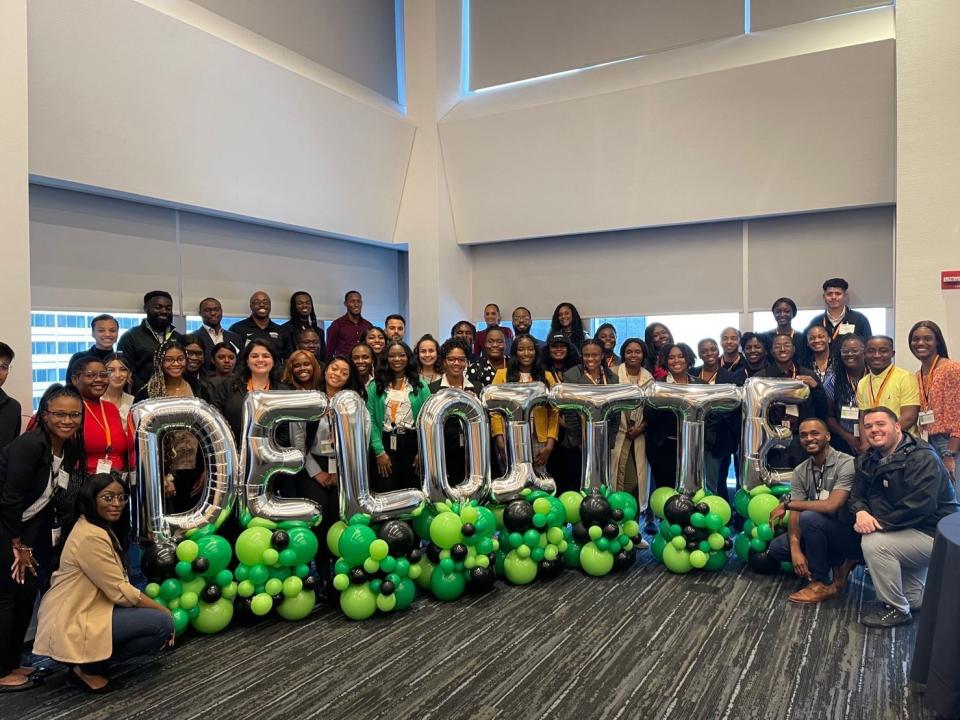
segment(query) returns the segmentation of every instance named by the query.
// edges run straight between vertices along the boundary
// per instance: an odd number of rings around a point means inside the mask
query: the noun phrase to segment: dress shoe
[[[813,581],[805,587],[789,596],[791,602],[802,604],[807,604],[818,603],[836,597],[837,591],[833,585],[827,585],[817,581]]]
[[[848,581],[850,573],[860,564],[858,560],[848,559],[832,570],[833,580],[832,584],[836,589],[838,593],[844,590]]]

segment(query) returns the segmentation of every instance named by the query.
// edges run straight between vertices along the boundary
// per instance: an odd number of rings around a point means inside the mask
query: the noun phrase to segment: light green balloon
[[[180,607],[185,610],[190,610],[197,605],[199,599],[197,594],[193,592],[184,592],[180,598]]]
[[[316,596],[314,591],[301,591],[293,596],[286,596],[277,609],[278,615],[286,620],[294,621],[306,618],[311,612],[316,604]]]
[[[336,590],[341,592],[345,590],[350,586],[350,582],[349,577],[345,574],[336,574],[333,579],[333,585]]]
[[[262,561],[264,565],[271,566],[276,565],[279,561],[279,552],[275,549],[271,547],[264,551],[262,555]]]
[[[268,595],[273,596],[283,591],[283,583],[280,579],[272,578],[265,582],[265,591]]]
[[[254,596],[251,601],[251,611],[258,616],[265,616],[270,612],[273,606],[273,602],[271,596],[264,592]]]
[[[347,526],[342,520],[337,520],[329,529],[326,536],[327,546],[332,555],[339,557],[339,549],[338,545],[340,536],[343,533]]]
[[[649,506],[657,518],[663,520],[665,516],[663,510],[666,502],[671,496],[678,494],[675,489],[667,487],[662,487],[655,490],[650,497]]]
[[[195,541],[189,539],[181,541],[177,546],[176,553],[179,560],[191,563],[199,554],[199,547]]]
[[[340,596],[340,606],[345,616],[353,620],[361,620],[371,617],[377,610],[376,595],[370,589],[367,583],[361,584],[351,584]]]
[[[690,565],[694,568],[703,568],[707,565],[708,557],[706,553],[698,549],[689,553],[689,559]]]
[[[525,585],[530,583],[536,579],[537,571],[537,564],[529,556],[529,547],[523,546],[528,551],[528,557],[521,557],[516,550],[511,550],[506,556],[504,560],[504,573],[508,581],[517,585]]]
[[[677,550],[684,550],[686,547],[686,540],[683,536],[673,537],[669,544]]]
[[[370,556],[376,561],[380,561],[387,557],[389,553],[389,546],[385,540],[381,539],[377,539],[372,542],[369,547]]]
[[[255,590],[255,585],[249,580],[242,580],[237,587],[237,591],[240,596],[245,598],[254,596]]]
[[[679,574],[684,574],[690,572],[692,565],[690,561],[690,553],[685,550],[679,550],[671,544],[665,547],[663,555],[663,561],[665,566],[672,572]]]
[[[559,499],[564,508],[566,522],[573,524],[580,521],[580,506],[583,500],[583,494],[573,491],[568,491],[560,494]]]
[[[711,495],[704,498],[703,502],[707,504],[710,508],[710,512],[720,516],[723,525],[729,524],[732,516],[732,511],[728,502],[721,497],[715,495]]]
[[[613,567],[614,561],[613,553],[601,550],[594,542],[589,542],[583,546],[580,555],[580,564],[584,571],[591,576],[598,577],[609,574]]]
[[[241,563],[248,566],[252,566],[260,563],[264,551],[271,547],[271,533],[268,528],[257,526],[250,526],[238,535],[235,545],[236,555]]]
[[[200,603],[199,610],[195,617],[191,617],[191,625],[199,632],[205,634],[211,634],[219,632],[228,626],[233,616],[233,602],[222,597],[214,603]]]
[[[462,529],[462,521],[459,515],[451,512],[438,514],[433,520],[430,525],[429,532],[430,538],[439,548],[448,549],[459,543],[463,542]]]
[[[144,591],[149,598],[155,599],[159,596],[160,592],[160,585],[154,582],[150,582],[145,586]]]
[[[379,610],[383,612],[390,612],[397,607],[397,598],[396,594],[386,595],[376,595],[376,603]]]
[[[773,495],[769,493],[766,493],[757,495],[751,499],[748,505],[748,513],[751,520],[758,526],[763,523],[769,523],[769,517],[771,512],[779,503],[778,499]]]
[[[171,611],[171,615],[173,620],[174,625],[175,635],[177,638],[181,637],[189,625],[189,616],[186,610],[178,608]]]
[[[289,598],[298,596],[303,588],[303,583],[301,579],[295,575],[287,578],[282,582],[282,591],[285,597]]]

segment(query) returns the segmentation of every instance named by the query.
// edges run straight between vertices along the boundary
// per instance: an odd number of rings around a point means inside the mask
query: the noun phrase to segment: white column
[[[31,286],[30,282],[29,225],[27,50],[27,17],[26,0],[3,0],[0,4],[0,125],[0,254],[3,264],[0,274],[0,339],[12,347],[17,355],[3,390],[21,402],[25,414],[30,414],[32,398],[32,373],[30,331]]]
[[[436,123],[459,99],[460,37],[460,4],[443,0],[407,0],[404,4],[404,28],[408,118],[418,125],[397,221],[395,241],[408,245],[409,293],[409,337],[412,345],[423,333],[431,333],[440,341],[448,337],[451,326],[459,319],[472,317],[472,274],[469,249],[457,245]]]
[[[896,331],[898,365],[917,367],[907,344],[907,332],[916,320],[930,319],[941,325],[954,356],[960,356],[960,290],[940,290],[940,271],[960,268],[960,140],[956,120],[960,113],[960,46],[956,41],[956,31],[960,24],[960,4],[954,0],[898,0],[896,15],[897,111],[897,184]]]

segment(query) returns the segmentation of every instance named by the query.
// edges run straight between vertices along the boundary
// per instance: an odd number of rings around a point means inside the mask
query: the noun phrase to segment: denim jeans
[[[82,670],[88,674],[103,675],[109,667],[123,662],[134,657],[155,654],[163,648],[173,633],[173,621],[169,612],[147,608],[115,606],[113,610],[112,625],[112,653],[109,659],[81,665]]]
[[[858,559],[862,557],[860,549],[860,537],[848,522],[842,522],[833,516],[813,511],[802,511],[799,516],[801,549],[806,556],[812,579],[825,584],[830,584],[830,569],[841,564],[845,559]],[[771,540],[767,553],[780,562],[791,562],[791,557],[788,533],[784,533]]]

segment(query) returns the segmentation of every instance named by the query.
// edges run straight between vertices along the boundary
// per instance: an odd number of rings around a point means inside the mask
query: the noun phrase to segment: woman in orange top
[[[514,341],[512,350],[513,354],[508,361],[507,367],[496,372],[492,384],[535,382],[542,382],[549,388],[555,384],[551,375],[545,372],[539,360],[536,345],[532,337],[527,334],[521,334]],[[534,408],[532,414],[533,436],[533,465],[539,471],[543,471],[557,442],[559,412],[555,407],[542,405]],[[491,425],[501,465],[506,465],[506,447],[504,421],[498,413],[493,413],[491,419]]]
[[[956,481],[956,455],[960,450],[960,363],[949,359],[947,348],[941,329],[933,321],[919,321],[911,328],[908,338],[911,351],[921,363],[921,369],[917,374],[921,402],[917,426],[923,439],[928,440],[942,458],[945,466]]]

